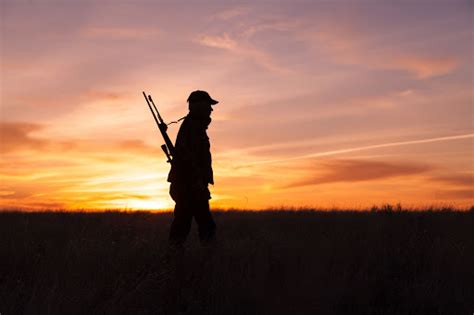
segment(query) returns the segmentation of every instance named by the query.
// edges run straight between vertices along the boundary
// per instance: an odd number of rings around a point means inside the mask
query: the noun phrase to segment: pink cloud
[[[235,7],[237,8],[232,8],[220,11],[216,13],[211,16],[211,19],[222,20],[226,21],[246,14],[249,12],[249,8],[241,7]]]
[[[36,138],[30,134],[43,128],[43,126],[34,123],[14,122],[0,122],[0,135],[1,143],[0,150],[2,153],[6,153],[18,150],[25,149],[32,149],[34,150],[41,149],[49,144],[48,140]]]
[[[246,58],[252,60],[262,67],[272,72],[280,74],[285,74],[289,72],[289,70],[276,63],[274,59],[271,55],[251,44],[243,40],[240,40],[235,37],[231,37],[229,34],[225,33],[222,35],[213,36],[209,35],[202,35],[198,37],[197,42],[198,43],[204,46],[221,49],[230,52],[236,56]]]
[[[84,93],[84,97],[85,97],[90,100],[106,100],[113,101],[122,100],[126,99],[126,95],[124,93],[120,93],[112,91],[102,90],[91,90]]]
[[[353,182],[375,180],[384,179],[394,177],[407,176],[414,175],[426,172],[433,168],[426,164],[415,163],[411,162],[390,162],[380,161],[358,160],[328,160],[319,162],[322,166],[322,170],[313,170],[309,167],[308,172],[313,172],[314,174],[285,186],[283,188],[291,188],[305,186],[326,184],[338,182]]]
[[[157,36],[161,34],[161,31],[157,29],[147,29],[128,27],[87,27],[82,30],[81,33],[82,36],[88,38],[113,39],[145,39]]]
[[[237,41],[233,39],[226,33],[222,34],[224,35],[216,36],[206,35],[202,35],[198,38],[197,42],[204,46],[217,48],[229,50],[235,50],[237,47]]]
[[[447,74],[455,70],[459,64],[459,60],[452,56],[422,55],[400,45],[397,47],[388,50],[380,46],[379,38],[368,31],[363,29],[359,29],[357,23],[344,25],[338,21],[336,25],[333,21],[324,21],[317,29],[311,28],[302,31],[299,35],[312,46],[314,50],[318,52],[322,51],[326,53],[328,58],[332,59],[338,63],[352,65],[360,65],[375,69],[392,69],[410,72],[416,79],[424,79]]]
[[[402,69],[408,71],[412,73],[419,79],[424,79],[447,74],[453,71],[458,66],[459,62],[455,58],[451,57],[440,58],[432,57],[410,56],[404,57],[398,57],[393,60],[393,65],[388,65],[388,67],[392,67]]]
[[[222,49],[232,53],[236,56],[244,57],[252,60],[262,67],[279,75],[292,73],[289,69],[276,61],[275,54],[260,47],[259,42],[255,39],[256,35],[266,31],[270,31],[285,32],[289,34],[293,31],[300,25],[299,21],[293,21],[282,17],[278,18],[274,17],[268,21],[264,21],[260,20],[244,26],[240,25],[235,31],[229,32],[224,32],[219,35],[202,34],[194,41],[201,45],[214,48]]]

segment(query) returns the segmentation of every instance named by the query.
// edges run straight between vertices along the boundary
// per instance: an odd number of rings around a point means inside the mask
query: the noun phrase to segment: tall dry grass
[[[167,236],[171,214],[109,212],[105,213],[0,213],[0,314],[9,314],[349,314],[353,313],[376,314],[471,314],[474,310],[474,211],[458,212],[448,209],[443,211],[409,212],[381,207],[369,212],[274,211],[262,212],[215,212],[219,241],[216,247],[201,247],[194,226],[185,250],[175,253],[167,250]]]

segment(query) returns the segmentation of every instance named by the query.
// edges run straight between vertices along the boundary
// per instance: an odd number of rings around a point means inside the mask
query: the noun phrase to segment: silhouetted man
[[[169,237],[170,244],[179,247],[184,243],[190,230],[193,216],[198,224],[199,237],[202,243],[207,243],[215,239],[216,226],[211,214],[209,206],[210,193],[207,184],[214,184],[209,138],[206,131],[211,121],[210,115],[213,110],[211,106],[219,102],[212,99],[207,92],[198,90],[191,93],[188,99],[189,107],[189,113],[185,118],[179,130],[175,145],[175,150],[171,168],[168,178],[170,184],[170,195],[175,202],[174,219],[171,225]]]

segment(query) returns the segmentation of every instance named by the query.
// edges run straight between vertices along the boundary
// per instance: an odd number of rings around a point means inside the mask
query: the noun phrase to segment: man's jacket
[[[179,130],[176,140],[174,154],[170,172],[168,176],[168,182],[192,186],[197,183],[205,185],[209,184],[214,184],[213,178],[212,161],[210,150],[210,144],[206,130],[211,120],[210,117],[203,118],[195,117],[190,113],[184,120]]]

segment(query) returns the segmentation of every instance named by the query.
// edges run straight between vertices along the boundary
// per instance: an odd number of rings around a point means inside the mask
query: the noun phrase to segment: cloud
[[[408,71],[412,73],[419,79],[424,79],[438,76],[447,74],[453,71],[457,67],[459,62],[455,58],[451,57],[440,58],[432,57],[424,57],[418,56],[412,55],[414,56],[399,57],[394,59],[392,64],[387,64],[386,67],[400,69]]]
[[[30,134],[42,129],[44,127],[42,125],[34,123],[18,122],[0,122],[0,140],[1,138],[0,152],[4,153],[8,153],[14,151],[26,149],[29,150],[38,150],[43,148],[49,144],[48,140],[37,138]]]
[[[388,110],[398,110],[401,106],[415,101],[419,96],[414,90],[406,89],[382,93],[377,91],[381,95],[362,95],[336,96],[326,99],[316,92],[287,98],[282,97],[274,100],[248,105],[244,105],[233,108],[228,111],[229,115],[232,120],[241,120],[245,119],[248,122],[259,122],[263,120],[268,124],[273,123],[280,125],[282,121],[290,121],[310,119],[315,122],[328,121],[328,119],[332,119],[351,116],[367,117],[368,114],[372,114],[376,111],[382,113]],[[289,108],[295,108],[295,110],[289,110]]]
[[[474,190],[470,189],[454,189],[452,190],[438,190],[434,192],[435,199],[449,200],[456,199],[474,199]]]
[[[398,47],[388,50],[383,48],[380,37],[374,34],[369,30],[363,28],[356,22],[341,24],[339,20],[335,25],[333,21],[322,21],[316,28],[310,27],[299,34],[297,34],[311,46],[315,52],[324,52],[328,58],[340,64],[355,65],[366,67],[370,69],[391,70],[397,70],[409,72],[417,79],[421,80],[443,75],[450,73],[457,68],[459,64],[459,60],[453,56],[439,55],[435,53],[429,55],[415,51],[409,47],[403,47],[402,42]]]
[[[149,154],[154,155],[152,154],[157,154],[161,151],[158,147],[147,145],[144,141],[136,139],[130,139],[126,140],[119,141],[114,145],[115,149],[116,149],[120,151],[125,151],[127,152],[132,151],[135,153],[141,153],[146,155]]]
[[[86,92],[83,95],[86,99],[94,101],[103,100],[112,101],[125,100],[127,96],[123,93],[105,90],[90,90]]]
[[[67,152],[86,153],[103,152],[128,154],[132,153],[142,155],[159,154],[160,150],[158,146],[152,146],[139,139],[127,139],[111,141],[106,140],[69,138],[65,139],[45,139],[31,134],[45,129],[44,125],[27,122],[0,122],[0,140],[1,138],[0,152],[5,153],[14,153],[18,151],[25,150],[40,152],[46,152],[60,154]],[[1,166],[11,165],[18,169],[21,161],[17,160],[8,161],[5,158]],[[35,165],[42,168],[54,165],[58,166],[57,161],[53,163],[46,161],[42,161]],[[70,167],[72,162],[66,163]],[[64,165],[64,160],[59,164]]]
[[[197,42],[204,46],[211,47],[228,50],[233,51],[237,50],[237,41],[233,39],[227,33],[223,33],[225,34],[218,36],[202,35],[198,38]]]
[[[239,17],[248,13],[249,12],[249,8],[240,7],[236,7],[236,8],[227,9],[222,11],[220,11],[214,14],[210,17],[211,20],[215,19],[216,20],[224,20],[222,21],[230,20],[234,18]]]
[[[61,202],[49,201],[43,201],[21,202],[16,202],[16,201],[10,206],[4,205],[0,205],[0,209],[6,210],[13,209],[19,209],[28,211],[29,210],[45,210],[49,211],[54,210],[58,210],[67,209],[67,207],[66,203]]]
[[[341,149],[319,152],[312,153],[288,158],[265,160],[262,160],[245,165],[243,166],[248,166],[262,164],[274,163],[278,163],[302,159],[320,157],[329,156],[341,154],[361,151],[384,148],[409,145],[429,143],[444,141],[461,140],[474,138],[474,133],[470,133],[468,134],[464,134],[431,138],[412,140],[393,142],[383,143],[371,145]]]
[[[291,188],[305,186],[326,184],[338,182],[353,182],[375,180],[394,177],[407,176],[423,173],[432,169],[430,165],[407,162],[400,162],[396,163],[392,162],[355,160],[331,160],[318,162],[322,164],[322,170],[307,170],[317,173],[313,175],[285,186],[283,188]]]
[[[19,200],[20,199],[24,199],[29,197],[33,195],[33,193],[25,189],[19,189],[13,190],[16,188],[9,188],[12,190],[1,190],[0,193],[0,199],[15,199]]]
[[[289,70],[276,63],[273,57],[269,54],[253,45],[243,41],[239,40],[227,33],[220,35],[200,35],[196,41],[198,43],[204,46],[226,50],[238,56],[252,60],[262,67],[272,72],[282,74],[288,73]]]
[[[462,186],[473,186],[474,184],[474,175],[472,174],[456,174],[452,175],[440,176],[432,177],[432,181],[433,180],[453,185]]]
[[[253,23],[238,27],[237,30],[230,32],[224,32],[218,35],[203,34],[199,35],[195,41],[199,44],[204,46],[221,49],[225,50],[239,56],[252,60],[262,67],[272,72],[279,74],[288,74],[292,72],[289,69],[276,62],[274,55],[270,53],[259,45],[259,41],[255,40],[255,36],[265,31],[289,32],[297,27],[298,23],[284,18],[274,18],[268,21]]]
[[[146,39],[154,37],[161,34],[160,30],[156,29],[148,29],[128,27],[86,27],[80,32],[83,37],[97,39],[127,40],[136,39]]]

